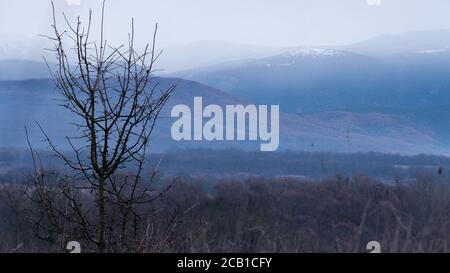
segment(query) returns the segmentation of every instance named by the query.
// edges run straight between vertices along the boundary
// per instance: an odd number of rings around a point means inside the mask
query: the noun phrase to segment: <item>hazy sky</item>
[[[345,44],[387,33],[396,33],[419,30],[450,28],[450,0],[444,0],[108,0],[107,5],[107,15],[106,20],[108,40],[116,40],[126,38],[131,17],[135,18],[136,26],[139,37],[149,40],[155,21],[160,25],[158,44],[165,46],[179,45],[201,40],[224,41],[252,44],[283,46],[310,45],[332,45]],[[0,37],[7,35],[29,36],[33,37],[40,33],[48,33],[50,21],[50,0],[0,0]],[[90,6],[94,11],[94,15],[100,15],[101,0],[54,0],[59,13],[64,11],[71,16],[78,14],[86,15]]]

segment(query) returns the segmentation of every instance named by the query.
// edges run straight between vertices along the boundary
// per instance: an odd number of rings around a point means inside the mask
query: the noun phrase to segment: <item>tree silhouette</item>
[[[54,42],[55,46],[51,50],[56,54],[56,68],[47,63],[56,86],[63,98],[62,106],[73,114],[73,123],[80,135],[65,137],[72,150],[69,154],[60,151],[41,127],[46,141],[59,158],[72,170],[70,176],[56,175],[56,183],[49,186],[45,180],[48,176],[36,163],[35,153],[30,145],[35,163],[34,190],[28,195],[39,205],[38,216],[35,220],[38,236],[49,241],[55,240],[54,235],[60,235],[60,239],[64,241],[70,234],[96,246],[97,252],[116,251],[134,251],[139,248],[145,228],[144,224],[148,224],[151,203],[167,189],[157,191],[149,189],[148,182],[154,174],[144,177],[143,171],[152,133],[160,113],[175,86],[162,90],[153,81],[152,75],[154,63],[162,52],[155,52],[155,44],[157,29],[156,25],[152,42],[146,45],[141,53],[136,51],[134,19],[131,24],[131,30],[127,44],[116,47],[109,45],[104,36],[104,21],[105,3],[103,1],[99,40],[95,40],[91,29],[92,21],[92,10],[89,11],[88,23],[84,25],[79,16],[73,25],[63,13],[66,29],[61,30],[57,24],[54,4],[52,3],[53,15],[52,36],[44,36]]]

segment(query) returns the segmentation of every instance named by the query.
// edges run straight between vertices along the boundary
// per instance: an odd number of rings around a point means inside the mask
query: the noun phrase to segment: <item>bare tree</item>
[[[71,149],[70,153],[61,152],[41,127],[46,141],[59,158],[72,170],[70,176],[55,175],[54,183],[50,186],[44,182],[45,178],[40,167],[35,165],[34,188],[27,193],[39,206],[40,215],[35,222],[39,235],[44,239],[51,240],[52,234],[62,235],[62,242],[68,237],[68,233],[73,229],[72,236],[77,236],[95,245],[98,252],[115,251],[136,251],[148,230],[152,202],[167,189],[151,190],[148,185],[154,174],[144,175],[145,160],[152,133],[159,115],[175,86],[162,90],[152,77],[153,67],[161,52],[155,52],[156,24],[152,42],[144,47],[141,53],[136,51],[134,23],[132,19],[128,43],[117,47],[110,46],[104,36],[104,19],[105,3],[103,1],[99,38],[96,42],[91,31],[92,19],[91,9],[85,26],[79,16],[73,25],[63,13],[66,29],[60,31],[52,2],[53,14],[52,35],[46,37],[55,43],[55,47],[51,49],[56,55],[57,66],[53,67],[47,62],[53,79],[63,98],[62,106],[72,113],[75,126],[79,135],[65,137]]]

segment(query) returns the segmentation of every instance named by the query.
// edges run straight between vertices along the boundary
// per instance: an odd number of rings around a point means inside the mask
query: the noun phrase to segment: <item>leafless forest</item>
[[[244,181],[227,181],[217,182],[179,179],[167,181],[160,185],[159,190],[170,184],[170,189],[152,203],[146,219],[133,219],[146,224],[132,226],[123,245],[114,240],[121,239],[116,228],[106,231],[106,250],[112,252],[329,252],[365,252],[367,242],[374,240],[380,241],[383,252],[448,252],[450,197],[450,191],[444,181],[440,181],[438,174],[422,176],[407,184],[400,181],[394,185],[387,185],[361,175],[353,177],[338,176],[320,181],[301,181],[289,179],[273,179],[251,178]],[[22,193],[34,190],[22,185],[3,184],[1,188],[0,227],[1,231],[0,252],[64,252],[67,241],[79,240],[84,252],[97,251],[96,246],[84,234],[83,227],[65,220],[63,215],[49,215],[38,222],[36,216],[43,212]],[[96,207],[94,194],[85,191],[74,198],[83,203],[83,210],[88,211]],[[121,215],[115,203],[108,203],[106,210],[112,212],[106,222],[120,226]],[[62,197],[50,205],[63,209],[67,207]],[[52,221],[62,224],[61,229],[43,230],[43,226],[50,227]],[[87,221],[95,220],[93,214]]]

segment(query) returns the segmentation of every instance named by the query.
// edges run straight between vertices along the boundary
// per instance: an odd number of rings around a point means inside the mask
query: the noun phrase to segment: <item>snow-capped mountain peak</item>
[[[309,59],[317,59],[334,58],[344,56],[346,52],[332,49],[325,48],[311,47],[304,47],[292,49],[281,54],[274,56],[257,61],[262,65],[268,68],[277,67],[283,67],[290,66],[298,64],[302,62],[304,58]]]
[[[296,48],[289,51],[283,54],[283,56],[296,57],[311,57],[315,58],[320,57],[331,57],[343,55],[343,52],[337,50],[325,48],[311,47],[303,47],[301,48]]]

